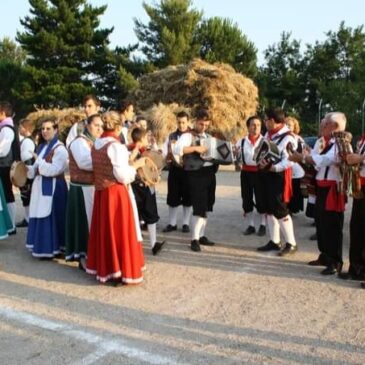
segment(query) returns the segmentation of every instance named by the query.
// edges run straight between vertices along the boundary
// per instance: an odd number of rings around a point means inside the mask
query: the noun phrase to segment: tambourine
[[[27,181],[27,168],[24,162],[20,161],[14,161],[11,166],[10,173],[10,179],[13,185],[17,187],[24,187]]]
[[[145,161],[145,165],[137,169],[137,171],[138,175],[145,184],[149,186],[153,186],[157,184],[160,180],[160,172],[158,168],[152,159],[146,156]]]
[[[157,168],[157,169],[161,171],[165,166],[166,164],[166,162],[161,152],[150,150],[148,150],[142,153],[142,157],[146,157],[152,160]]]

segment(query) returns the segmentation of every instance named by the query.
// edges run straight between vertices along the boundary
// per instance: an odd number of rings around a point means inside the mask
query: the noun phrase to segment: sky
[[[253,42],[258,50],[259,63],[263,62],[263,52],[268,46],[278,42],[283,31],[292,32],[292,38],[300,40],[303,47],[307,44],[313,44],[317,40],[321,41],[326,38],[325,33],[330,30],[336,31],[341,21],[345,21],[346,26],[355,27],[365,24],[365,0],[359,0],[257,0],[252,1],[240,0],[192,0],[194,9],[203,10],[205,17],[219,16],[229,18],[236,23],[249,40]],[[143,0],[88,0],[91,4],[99,6],[105,4],[109,6],[101,19],[101,27],[115,27],[110,37],[112,46],[123,46],[136,43],[137,39],[134,33],[134,24],[133,19],[137,18],[146,23],[148,18],[142,6]],[[17,30],[22,31],[19,19],[29,14],[30,7],[28,0],[1,0],[3,14],[0,24],[0,40],[5,36],[15,39]],[[144,0],[149,4],[156,3],[156,0]]]

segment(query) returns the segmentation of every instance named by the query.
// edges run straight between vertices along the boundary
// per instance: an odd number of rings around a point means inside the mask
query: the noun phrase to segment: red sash
[[[328,211],[342,212],[345,210],[346,198],[346,194],[337,192],[337,182],[332,180],[317,180],[317,185],[320,187],[328,187],[330,188],[327,196],[325,206],[325,210]]]
[[[292,168],[287,168],[289,169],[284,170],[284,182],[283,197],[284,203],[289,203],[293,194],[292,181]]]
[[[252,172],[256,172],[258,171],[258,167],[255,165],[242,165],[241,170],[244,171]]]

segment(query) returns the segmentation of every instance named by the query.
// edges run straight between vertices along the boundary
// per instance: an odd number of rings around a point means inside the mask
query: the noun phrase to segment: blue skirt
[[[31,251],[33,256],[38,257],[47,257],[51,258],[60,253],[64,250],[65,242],[65,225],[66,219],[67,189],[67,185],[63,177],[57,179],[53,197],[51,213],[49,216],[42,218],[30,218],[27,235],[27,242],[26,247]]]

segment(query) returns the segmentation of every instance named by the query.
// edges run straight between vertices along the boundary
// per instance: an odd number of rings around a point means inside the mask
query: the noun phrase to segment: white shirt
[[[91,149],[85,138],[81,137],[77,138],[75,138],[70,145],[69,148],[75,161],[77,165],[81,170],[92,171],[93,169],[91,154]]]
[[[277,146],[282,157],[281,161],[274,165],[273,164],[273,169],[277,172],[282,172],[289,168],[293,167],[294,162],[288,160],[289,154],[287,148],[289,143],[291,143],[293,150],[297,150],[297,142],[295,138],[292,134],[288,134],[283,138]],[[268,138],[268,132],[264,137],[274,142],[280,136],[290,131],[285,124],[279,131],[271,136],[271,139]]]
[[[14,130],[10,127],[5,126],[1,128],[0,133],[0,157],[4,157],[8,155],[10,151],[12,143],[15,137]]]
[[[23,138],[23,139],[20,145],[20,153],[21,161],[23,161],[24,162],[33,158],[33,154],[35,150],[35,145],[34,141],[30,138]]]
[[[257,139],[253,145],[247,136],[239,140],[236,144],[236,148],[238,152],[241,156],[241,160],[245,165],[252,166],[257,166],[257,164],[255,160],[253,160],[255,149],[263,138],[264,137],[260,135]],[[242,142],[244,139],[244,142],[243,151],[241,151],[242,146]]]

